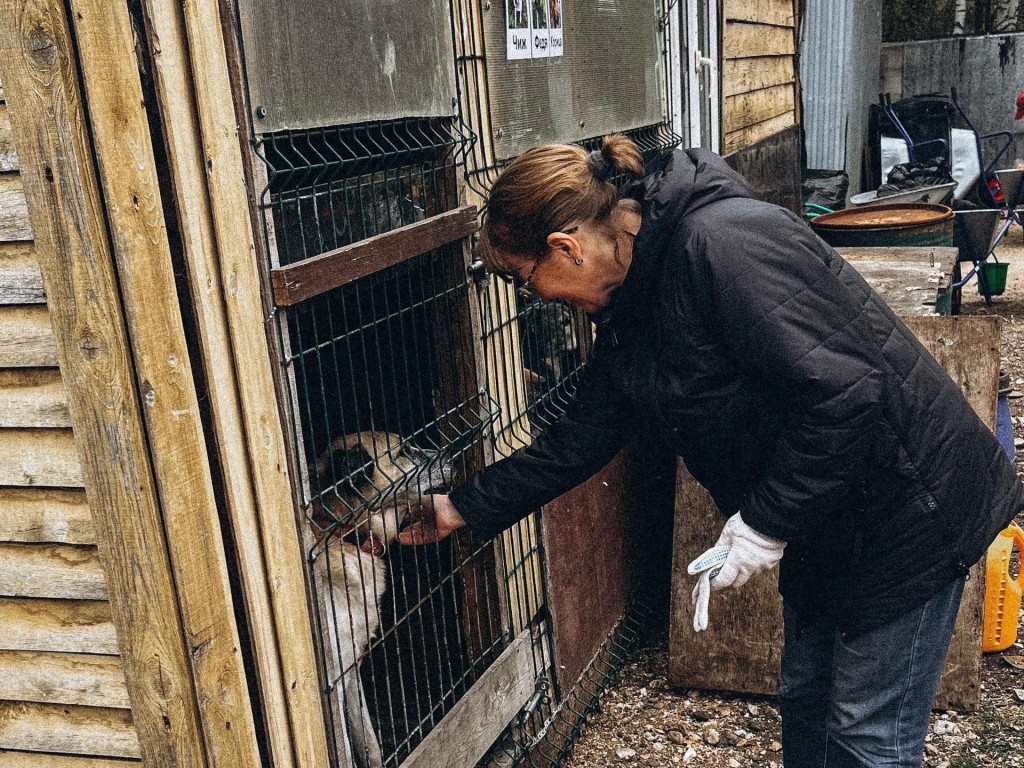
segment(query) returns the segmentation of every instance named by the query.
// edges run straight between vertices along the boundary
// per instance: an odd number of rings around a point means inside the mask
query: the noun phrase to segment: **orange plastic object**
[[[1012,521],[1009,526],[1001,532],[990,546],[987,553],[985,599],[982,646],[983,652],[998,652],[1009,648],[1017,639],[1018,620],[1024,586],[1024,566],[1015,580],[1010,577],[1009,568],[1014,542],[1024,556],[1024,530]]]

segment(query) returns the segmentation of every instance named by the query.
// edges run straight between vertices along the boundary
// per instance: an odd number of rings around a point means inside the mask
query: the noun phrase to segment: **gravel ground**
[[[631,656],[585,728],[565,768],[597,768],[601,766],[668,766],[685,764],[689,768],[782,768],[780,721],[775,699],[671,688],[667,682],[667,636],[663,631],[646,640]],[[973,713],[934,712],[927,741],[924,765],[934,768],[967,768],[1024,766],[1024,646],[1019,642],[1004,653],[984,655],[979,710]],[[986,308],[973,282],[964,288],[962,315],[994,314],[1003,317],[1002,366],[1009,373],[1015,390],[1009,401],[1018,448],[1017,473],[1024,475],[1024,396],[1024,346],[1024,245],[1019,227],[1013,227],[996,252],[999,259],[1011,263],[1006,293]]]

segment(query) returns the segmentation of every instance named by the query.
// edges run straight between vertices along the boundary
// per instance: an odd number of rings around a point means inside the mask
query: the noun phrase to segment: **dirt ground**
[[[588,722],[565,768],[598,768],[602,766],[662,766],[685,765],[689,768],[782,768],[779,715],[775,699],[671,688],[667,681],[667,633],[657,631],[634,652]],[[925,765],[934,768],[967,768],[1024,766],[1024,645],[1020,641],[1003,653],[986,654],[983,659],[979,711],[971,713],[934,711],[926,745]],[[1014,389],[1009,400],[1017,446],[1017,472],[1024,477],[1024,247],[1021,227],[1014,226],[995,251],[998,260],[1010,262],[1006,292],[987,308],[973,281],[964,288],[962,315],[994,314],[1003,318],[1002,365]]]

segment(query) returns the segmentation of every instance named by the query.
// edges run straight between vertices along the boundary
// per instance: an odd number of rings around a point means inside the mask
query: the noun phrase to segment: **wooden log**
[[[723,16],[726,21],[741,21],[782,26],[795,27],[797,22],[797,11],[793,0],[724,0],[724,11]]]
[[[256,322],[270,316],[271,307],[263,301],[270,277],[260,271],[250,219],[239,213],[249,210],[255,222],[261,217],[246,193],[247,173],[242,155],[259,164],[245,138],[239,138],[237,114],[247,113],[244,104],[235,109],[232,95],[244,93],[240,52],[234,47],[234,28],[223,29],[216,4],[194,3],[183,6],[171,0],[143,0],[155,49],[159,49],[157,81],[167,76],[167,85],[158,88],[163,124],[179,180],[190,179],[194,186],[177,188],[179,208],[191,222],[191,258],[186,261],[210,281],[210,289],[197,305],[202,335],[227,345],[229,355],[212,359],[218,361],[216,422],[221,455],[234,457],[223,465],[232,480],[232,524],[236,531],[243,583],[251,618],[271,757],[278,767],[318,768],[327,763],[327,737],[310,606],[305,599],[304,554],[297,522],[292,475],[275,385],[272,323]],[[223,366],[225,359],[238,361],[235,366]]]
[[[319,255],[287,266],[274,269],[271,273],[275,302],[280,306],[290,306],[468,236],[476,230],[476,208],[465,206]]]
[[[0,242],[0,304],[32,304],[45,303],[45,292],[40,271],[32,242]]]
[[[114,61],[118,56],[130,58],[138,77],[134,45],[101,51],[87,38],[72,40],[66,14],[74,12],[76,29],[91,29],[103,15],[88,8],[69,9],[57,0],[0,0],[0,61],[4,62],[5,85],[41,269],[78,437],[111,603],[93,602],[115,613],[140,747],[150,764],[201,768],[207,765],[187,642],[185,638],[143,423],[142,411],[120,299],[121,286],[114,267],[107,231],[120,235],[106,220],[94,162],[93,129],[85,115],[77,62],[80,54],[108,56],[107,62],[85,67],[115,91],[124,85]],[[149,216],[160,209],[151,187],[138,186],[138,215]],[[130,151],[122,171],[130,180],[146,155]],[[136,100],[116,120],[121,124],[145,111],[136,89]],[[94,106],[97,115],[112,116],[97,92]],[[186,356],[164,355],[164,365],[174,367]],[[139,146],[134,133],[121,136],[126,147]]]
[[[25,367],[57,367],[56,345],[51,324],[50,313],[45,305],[35,306],[0,306],[0,368]]]
[[[74,33],[89,110],[91,132],[132,355],[145,406],[142,411],[177,596],[159,608],[180,613],[192,679],[201,706],[197,707],[202,743],[222,768],[247,768],[261,762],[246,670],[242,654],[218,504],[178,294],[173,260],[162,211],[161,182],[151,142],[151,128],[136,54],[137,36],[127,5],[97,0],[70,0],[75,13]],[[210,369],[210,376],[218,375],[227,359]],[[117,608],[131,610],[138,598],[131,596],[131,604]],[[242,205],[232,213],[239,217],[246,209]]]
[[[86,600],[106,600],[107,594],[102,567],[95,547],[59,544],[31,544],[7,543],[0,545],[0,596]]]
[[[85,544],[96,544],[95,532],[84,491],[60,489],[0,487],[0,541],[7,542]]]
[[[0,369],[0,428],[22,427],[45,428],[66,428],[71,426],[66,393],[58,368],[25,368],[21,369]]]
[[[776,693],[782,642],[781,599],[777,592],[777,571],[758,575],[741,590],[728,590],[714,594],[711,632],[693,633],[690,594],[695,580],[686,574],[686,565],[717,539],[723,520],[706,491],[690,477],[681,463],[677,480],[676,515],[672,572],[672,601],[669,652],[669,679],[672,685],[767,694]],[[961,388],[973,408],[990,428],[994,429],[999,357],[1000,318],[904,317],[909,328],[936,357]],[[981,655],[981,613],[984,591],[984,560],[971,569],[935,706],[972,711],[978,707]]]
[[[75,488],[83,486],[82,473],[73,433],[70,429],[0,429],[0,485],[17,486],[37,486]]]
[[[6,749],[115,757],[137,758],[141,756],[137,734],[129,711],[121,709],[26,703],[0,702],[0,749]]]
[[[723,62],[723,96],[728,97],[794,82],[796,78],[794,57],[788,56],[768,56],[727,60]]]
[[[49,754],[0,750],[0,760],[6,768],[139,768],[141,761],[124,759],[113,759]]]
[[[0,598],[0,624],[3,628],[0,638],[0,649],[7,650],[116,655],[119,649],[111,614],[110,604],[102,601],[77,601],[46,599]]]
[[[15,172],[0,172],[0,241],[29,241],[33,239],[33,234],[30,222],[26,197],[19,174]]]
[[[724,47],[724,60],[764,56],[795,55],[796,51],[794,28],[784,27],[738,21],[727,21],[723,35]]]
[[[0,651],[0,678],[3,682],[3,699],[10,701],[17,701],[126,709],[131,709],[125,684],[123,663],[119,657],[90,654],[63,653],[59,654],[27,651]]]
[[[757,124],[740,128],[726,134],[724,140],[724,153],[729,154],[743,149],[773,136],[797,124],[795,111],[791,111]]]
[[[726,134],[751,126],[768,121],[781,115],[795,114],[795,83],[790,82],[760,90],[728,97],[725,101],[724,126]]]
[[[0,101],[0,172],[9,172],[18,170],[18,161],[12,138],[11,123],[6,104]]]

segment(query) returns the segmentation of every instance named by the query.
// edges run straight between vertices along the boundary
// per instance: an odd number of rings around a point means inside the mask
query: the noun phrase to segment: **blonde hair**
[[[509,274],[525,260],[543,259],[548,253],[547,238],[552,232],[563,231],[575,222],[606,223],[619,200],[617,188],[606,179],[614,171],[640,176],[643,172],[643,156],[631,139],[620,134],[603,137],[601,148],[590,153],[576,145],[550,144],[530,149],[518,157],[503,171],[494,184],[484,210],[480,238],[480,254],[488,270],[500,274]]]

